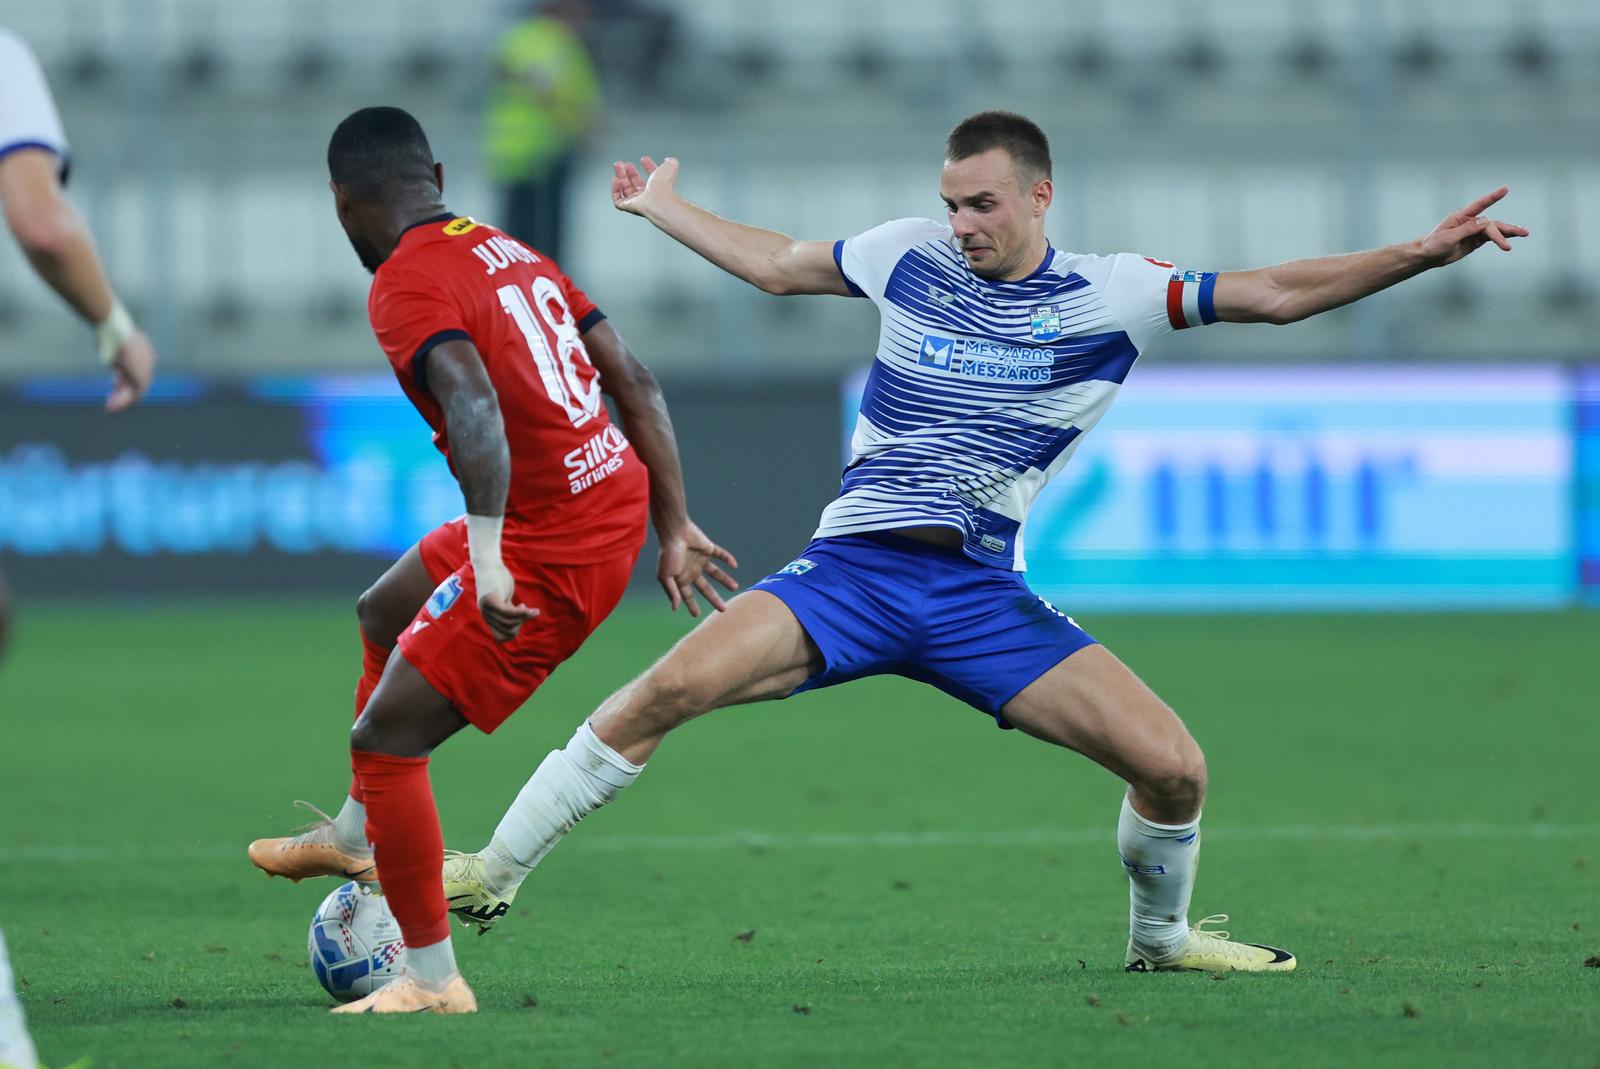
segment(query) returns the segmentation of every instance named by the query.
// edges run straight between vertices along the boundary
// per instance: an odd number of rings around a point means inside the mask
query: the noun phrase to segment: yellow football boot
[[[444,891],[449,912],[458,917],[464,926],[476,925],[480,936],[487,933],[493,925],[508,913],[516,894],[516,888],[503,895],[489,891],[485,879],[485,864],[480,855],[446,849],[443,870]]]
[[[1228,932],[1208,929],[1206,925],[1219,925],[1228,922],[1227,914],[1206,917],[1190,928],[1187,941],[1177,952],[1159,959],[1147,955],[1130,941],[1125,956],[1125,972],[1175,971],[1238,972],[1287,972],[1295,969],[1298,960],[1288,951],[1269,946],[1231,941]]]
[[[251,861],[270,876],[283,876],[294,882],[311,877],[332,876],[368,883],[377,882],[378,876],[373,856],[348,853],[335,842],[332,819],[315,806],[303,801],[295,801],[295,805],[316,813],[321,819],[306,826],[293,836],[257,839],[248,846],[248,854]]]
[[[428,1013],[449,1014],[476,1013],[478,1008],[474,994],[458,971],[439,992],[417,981],[408,970],[389,984],[358,1000],[332,1009],[332,1013]]]

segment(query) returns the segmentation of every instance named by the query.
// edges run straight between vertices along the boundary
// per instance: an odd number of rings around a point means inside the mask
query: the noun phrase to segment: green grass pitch
[[[1211,760],[1204,852],[1193,917],[1226,911],[1237,936],[1291,947],[1302,963],[1292,976],[1124,975],[1126,892],[1112,839],[1119,785],[1084,759],[1006,731],[932,690],[891,678],[709,716],[671,738],[635,788],[576,832],[533,876],[501,932],[481,939],[458,928],[458,954],[484,1009],[466,1018],[334,1019],[304,960],[306,921],[331,884],[267,881],[246,862],[246,841],[291,827],[295,797],[336,808],[348,780],[345,737],[358,654],[350,606],[326,601],[132,606],[86,603],[25,606],[0,683],[0,910],[36,1039],[53,1067],[87,1056],[97,1068],[603,1065],[650,1066],[1019,1065],[1597,1066],[1600,1056],[1600,936],[1600,615],[1110,617],[1084,620],[1183,714]],[[597,701],[667,647],[686,621],[642,600],[630,603],[494,738],[463,734],[436,754],[432,772],[449,844],[477,848],[527,775]]]

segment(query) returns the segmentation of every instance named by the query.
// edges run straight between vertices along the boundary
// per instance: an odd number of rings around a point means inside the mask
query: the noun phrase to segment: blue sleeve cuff
[[[1202,324],[1207,325],[1216,322],[1216,315],[1214,305],[1214,289],[1217,278],[1217,274],[1213,272],[1205,275],[1199,284],[1198,297],[1198,307]]]
[[[867,295],[847,274],[842,266],[842,256],[844,240],[836,240],[833,246],[833,257],[841,276],[846,283],[853,296],[866,299]]]
[[[61,146],[39,141],[24,140],[10,143],[0,146],[0,160],[13,152],[30,149],[46,151],[56,156],[59,162],[58,177],[63,187],[67,184],[71,168],[70,158]]]
[[[595,308],[578,321],[577,326],[580,333],[585,333],[607,318],[600,309]]]

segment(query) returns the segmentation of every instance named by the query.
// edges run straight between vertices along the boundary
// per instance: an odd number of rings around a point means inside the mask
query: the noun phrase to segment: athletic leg
[[[422,542],[414,545],[358,598],[356,607],[362,651],[362,674],[356,686],[354,716],[359,718],[382,675],[389,656],[402,632],[411,622],[441,579],[459,565],[459,560],[439,561],[437,576],[428,568],[422,553]],[[354,852],[367,851],[364,831],[365,817],[359,786],[352,775],[351,791],[334,822],[334,832],[340,847]]]
[[[684,638],[646,672],[606,700],[589,720],[596,736],[624,758],[642,766],[669,731],[712,709],[785,697],[822,668],[822,655],[787,605],[776,596],[757,590],[738,596],[726,612],[716,614]]]
[[[564,748],[548,754],[502,819],[489,844],[477,854],[453,854],[446,871],[453,913],[485,930],[502,916],[525,877],[572,827],[632,783],[667,732],[711,709],[786,696],[822,667],[822,656],[790,609],[777,597],[757,589],[733,599],[726,612],[715,614],[684,638],[655,665],[607,699]]]
[[[1093,644],[1073,653],[1025,688],[1003,708],[1004,719],[1028,734],[1078,751],[1128,782],[1132,807],[1145,818],[1162,823],[1183,824],[1198,818],[1206,785],[1206,767],[1202,752],[1177,715],[1106,647]]]
[[[460,563],[456,562],[436,577],[425,565],[420,542],[407,550],[384,574],[358,597],[356,609],[363,652],[363,671],[357,687],[355,716],[359,717],[382,675],[385,664],[401,633],[412,621],[442,577]]]
[[[326,875],[369,881],[378,879],[365,829],[367,817],[359,784],[353,773],[350,791],[337,815],[331,818],[309,803],[299,803],[320,818],[293,836],[262,838],[251,843],[248,850],[251,861],[270,875],[282,875],[293,880]],[[401,632],[420,609],[438,582],[426,565],[422,542],[408,549],[356,602],[363,654],[363,671],[355,693],[355,715],[359,718],[378,682]],[[456,541],[446,524],[428,537],[434,544],[435,567],[447,574],[455,565],[450,563],[450,552]]]
[[[1119,846],[1131,883],[1131,925],[1136,942],[1161,957],[1183,943],[1188,932],[1187,911],[1198,859],[1198,820],[1206,783],[1205,758],[1177,715],[1109,651],[1098,645],[1079,650],[1022,691],[1003,711],[1008,721],[1029,734],[1078,751],[1129,783],[1119,824]]]
[[[1197,932],[1188,925],[1188,910],[1198,863],[1200,813],[1206,787],[1205,757],[1177,715],[1104,646],[1090,645],[1070,655],[1025,688],[1001,710],[1006,721],[1034,736],[1080,752],[1128,783],[1118,823],[1118,848],[1130,885],[1130,968],[1223,968],[1283,971],[1294,968],[1294,957],[1279,949],[1227,942],[1226,933]]]
[[[391,655],[382,677],[351,733],[352,761],[367,809],[367,833],[383,876],[383,889],[407,944],[405,979],[335,1012],[407,1012],[422,1008],[461,1013],[476,1007],[456,967],[441,886],[442,834],[428,776],[428,754],[469,722],[401,654]]]

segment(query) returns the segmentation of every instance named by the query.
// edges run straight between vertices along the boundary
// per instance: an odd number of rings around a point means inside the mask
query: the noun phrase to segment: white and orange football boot
[[[374,992],[356,1001],[333,1008],[330,1012],[346,1014],[383,1013],[426,1013],[449,1014],[476,1013],[478,1008],[475,995],[458,971],[440,991],[421,982],[407,969],[400,977]]]
[[[248,855],[253,864],[271,876],[283,876],[294,882],[313,877],[330,876],[367,883],[377,882],[378,876],[373,855],[348,852],[339,846],[334,837],[332,818],[310,803],[297,800],[294,804],[315,813],[320,819],[306,826],[293,836],[254,840],[248,847]]]

